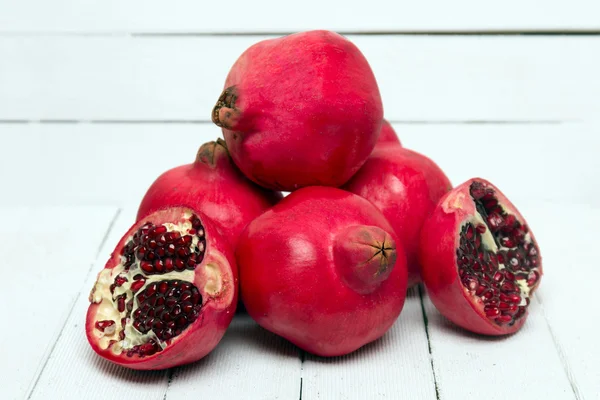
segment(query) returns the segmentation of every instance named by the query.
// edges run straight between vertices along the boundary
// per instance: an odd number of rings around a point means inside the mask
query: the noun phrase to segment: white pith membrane
[[[512,326],[516,321],[524,316],[530,301],[530,293],[540,279],[539,264],[539,251],[533,242],[527,226],[522,224],[512,212],[497,200],[494,189],[479,182],[474,182],[470,188],[471,200],[475,203],[477,212],[459,226],[460,244],[456,250],[459,275],[465,291],[471,296],[482,303],[484,312],[488,319],[501,326]]]
[[[116,355],[126,352],[128,356],[136,355],[141,357],[154,354],[165,349],[172,341],[195,321],[203,304],[201,293],[194,285],[195,271],[196,266],[201,263],[206,251],[206,242],[204,229],[199,219],[192,213],[187,211],[180,215],[179,223],[167,223],[155,225],[148,221],[138,231],[151,224],[153,230],[163,226],[167,231],[154,237],[163,239],[170,232],[177,233],[175,241],[180,237],[191,236],[191,242],[178,245],[189,250],[189,255],[197,255],[199,259],[191,267],[186,265],[183,270],[173,267],[168,271],[161,267],[162,271],[146,272],[141,267],[143,262],[149,263],[147,259],[140,260],[137,255],[128,264],[126,254],[137,254],[126,250],[129,243],[134,244],[134,235],[129,237],[123,247],[125,255],[121,255],[121,261],[115,268],[102,270],[90,296],[90,301],[98,305],[95,316],[93,333],[96,337],[99,347],[104,350],[109,348]],[[164,329],[155,332],[154,328],[147,329],[142,326],[139,331],[134,325],[136,311],[145,304],[138,299],[148,300],[145,295],[152,285],[156,298],[162,298],[163,303],[170,300],[167,296],[171,293],[171,300],[178,296],[177,300],[192,297],[188,293],[193,293],[193,297],[198,300],[192,306],[191,312],[194,319],[183,325],[174,327],[172,337],[162,340],[156,335],[165,336]],[[162,315],[174,321],[181,317],[191,318],[189,314],[181,315],[181,305],[178,301],[175,305],[179,307],[177,315],[173,315],[173,309],[165,310]],[[148,248],[148,240],[154,240],[150,229],[150,237],[146,236],[147,240],[134,248],[144,247]],[[126,306],[121,313],[118,308],[120,296],[125,296],[124,302]],[[208,276],[215,275],[215,266],[206,264]],[[158,247],[164,248],[174,242],[168,239]],[[165,286],[165,281],[168,290],[160,294],[156,288]],[[216,270],[216,276],[213,280],[219,287],[220,275]],[[167,254],[168,258],[174,259],[178,258],[177,254],[173,255]],[[148,317],[141,309],[140,315]],[[134,294],[132,285],[137,286]],[[182,294],[181,288],[188,288]],[[118,286],[116,278],[122,283]],[[125,326],[121,325],[125,318]],[[183,304],[190,304],[190,300]],[[205,289],[211,289],[208,285]]]

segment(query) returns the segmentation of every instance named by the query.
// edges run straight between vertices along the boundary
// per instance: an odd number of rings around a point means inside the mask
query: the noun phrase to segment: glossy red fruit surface
[[[259,42],[247,49],[233,65],[226,79],[225,89],[213,110],[212,119],[221,128],[234,161],[246,176],[264,187],[288,191],[311,185],[339,186],[346,182],[362,165],[374,147],[381,129],[383,109],[377,82],[367,60],[356,46],[339,34],[327,31],[309,31]]]
[[[289,340],[304,350],[320,356],[335,356],[349,353],[382,336],[392,325],[402,310],[405,298],[407,273],[404,253],[391,227],[383,215],[365,199],[339,189],[324,187],[309,187],[293,192],[274,207],[250,223],[241,238],[236,254],[239,261],[243,301],[250,316],[265,328]]]
[[[105,267],[99,274],[89,298],[91,303],[87,312],[86,331],[89,343],[100,356],[114,363],[134,369],[162,369],[192,362],[204,357],[217,345],[231,321],[237,305],[237,271],[233,253],[229,246],[212,225],[199,211],[188,208],[170,208],[153,213],[136,223],[121,239]]]
[[[500,335],[509,334],[519,330],[526,320],[531,296],[539,285],[542,274],[542,261],[538,245],[526,221],[510,201],[491,183],[480,178],[474,178],[457,187],[442,198],[432,215],[426,222],[422,230],[420,252],[423,279],[432,302],[441,313],[456,324],[470,331],[488,335]]]
[[[395,144],[382,146],[378,145],[365,164],[343,188],[365,198],[375,205],[384,215],[388,220],[403,244],[407,258],[408,268],[408,283],[409,287],[420,281],[418,254],[420,231],[425,220],[435,208],[439,199],[452,188],[450,181],[435,162],[423,155]]]
[[[397,134],[391,125],[388,121],[384,119],[382,125],[379,137],[376,143],[376,146],[383,145],[393,144],[398,145],[402,145],[400,140]]]
[[[278,202],[282,197],[281,193],[262,188],[247,179],[232,162],[225,143],[221,138],[214,142],[208,142],[201,146],[194,163],[173,168],[159,176],[150,187],[141,202],[138,212],[138,220],[157,210],[174,206],[190,206],[200,211],[212,220],[225,238],[230,241],[234,249],[239,236],[247,224],[267,209]]]

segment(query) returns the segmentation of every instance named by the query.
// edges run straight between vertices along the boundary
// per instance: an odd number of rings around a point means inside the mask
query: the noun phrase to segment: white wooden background
[[[239,399],[360,399],[461,400],[466,398],[505,399],[600,399],[600,348],[596,343],[600,326],[596,292],[600,275],[595,248],[600,220],[600,3],[596,0],[508,0],[501,2],[458,0],[324,2],[313,0],[291,3],[265,0],[228,2],[135,0],[0,0],[0,220],[2,328],[0,332],[0,399],[177,399],[200,398]],[[209,122],[209,113],[231,64],[248,45],[267,37],[315,27],[343,31],[367,56],[380,84],[386,112],[405,145],[436,159],[455,184],[477,175],[493,180],[519,206],[538,237],[544,258],[545,276],[526,325],[517,335],[499,339],[482,338],[456,329],[436,311],[422,288],[411,290],[400,319],[384,338],[348,356],[330,359],[314,358],[257,326],[249,317],[239,314],[216,351],[196,364],[161,372],[134,372],[100,360],[88,347],[83,328],[89,288],[120,236],[133,221],[139,199],[156,176],[165,169],[191,161],[199,144],[216,138],[220,131]]]

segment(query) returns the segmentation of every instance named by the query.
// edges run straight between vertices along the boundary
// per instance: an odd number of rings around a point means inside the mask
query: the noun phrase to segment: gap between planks
[[[36,372],[31,385],[26,395],[26,399],[30,400],[56,346],[62,335],[66,325],[73,310],[84,289],[83,286],[93,269],[110,234],[113,229],[116,222],[122,212],[122,208],[117,208],[108,226],[102,239],[99,244],[95,254],[94,260],[91,264],[83,280],[82,287],[73,298],[67,312],[64,316],[64,320],[59,331],[50,347],[50,349],[45,356],[44,359]]]
[[[547,317],[545,309],[543,304],[542,297],[538,292],[534,299],[539,304],[541,312],[554,345],[566,376],[569,382],[574,395],[576,400],[583,400],[581,393],[572,372],[566,355]]]
[[[115,37],[134,38],[157,37],[170,37],[174,38],[183,37],[263,37],[267,36],[278,37],[292,34],[298,31],[284,31],[276,32],[270,31],[220,32],[185,31],[179,32],[136,32],[120,31],[88,32],[84,31],[74,32],[66,31],[62,32],[46,31],[0,31],[0,37]],[[342,35],[365,36],[600,36],[600,30],[594,29],[550,30],[538,29],[534,30],[417,30],[361,31],[335,30]]]

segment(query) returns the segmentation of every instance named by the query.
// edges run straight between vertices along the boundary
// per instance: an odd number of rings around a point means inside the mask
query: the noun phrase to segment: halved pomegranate
[[[525,323],[531,296],[539,285],[542,274],[542,262],[538,245],[524,218],[506,197],[492,184],[480,178],[474,178],[457,187],[442,198],[422,229],[420,248],[420,256],[423,279],[432,302],[443,315],[464,328],[477,333],[489,335],[500,335],[514,333]]]
[[[179,207],[154,212],[135,224],[122,238],[105,267],[100,273],[90,295],[91,304],[87,312],[86,331],[88,340],[94,350],[109,361],[134,369],[163,369],[195,361],[206,355],[217,345],[231,321],[237,304],[237,271],[232,250],[212,225],[200,212],[189,208]]]

